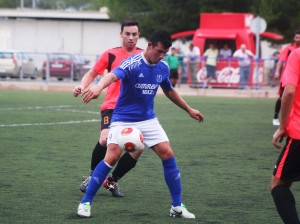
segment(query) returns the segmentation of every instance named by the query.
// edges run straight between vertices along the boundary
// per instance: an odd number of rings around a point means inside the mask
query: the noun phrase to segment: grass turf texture
[[[0,131],[1,173],[0,190],[1,196],[0,205],[1,223],[148,223],[274,223],[281,223],[274,206],[268,187],[273,168],[280,151],[274,148],[271,143],[272,134],[275,130],[271,123],[275,99],[254,99],[199,97],[183,97],[191,106],[199,109],[205,115],[205,122],[200,124],[189,118],[187,114],[173,104],[164,96],[157,96],[155,107],[159,119],[170,139],[181,173],[183,189],[182,195],[188,209],[196,215],[196,220],[183,220],[169,217],[170,197],[164,181],[161,162],[151,150],[145,151],[134,169],[123,178],[119,184],[126,197],[121,199],[112,197],[110,192],[101,188],[96,195],[92,209],[92,219],[83,219],[76,217],[77,207],[83,195],[79,190],[79,186],[85,176],[89,174],[91,154],[98,137],[99,122],[71,124],[56,124],[60,122],[99,119],[97,104],[103,99],[95,100],[84,106],[78,98],[74,98],[71,93],[63,93],[8,91],[0,91]],[[300,198],[300,190],[297,183],[292,187],[296,200]],[[13,124],[36,124],[40,125],[30,126],[7,126]]]

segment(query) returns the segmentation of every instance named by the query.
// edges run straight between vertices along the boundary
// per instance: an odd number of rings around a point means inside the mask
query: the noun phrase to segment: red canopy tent
[[[248,49],[255,53],[255,34],[251,31],[250,26],[251,22],[254,18],[253,14],[245,13],[201,13],[200,16],[199,28],[195,30],[190,30],[176,33],[171,36],[174,39],[176,39],[188,36],[193,36],[193,43],[200,48],[200,50],[203,54],[204,50],[204,45],[206,40],[211,39],[217,40],[220,39],[231,39],[236,41],[236,50],[243,43],[247,45]],[[270,32],[264,32],[260,34],[263,37],[275,40],[279,40],[284,39],[282,35]]]
[[[182,37],[192,36],[192,40],[194,45],[199,47],[202,56],[208,45],[211,41],[216,42],[218,47],[222,47],[225,42],[229,45],[233,52],[240,47],[241,44],[246,44],[247,48],[255,54],[255,34],[251,31],[250,26],[251,23],[254,18],[253,14],[247,13],[202,13],[200,15],[199,28],[195,30],[190,30],[176,33],[171,36],[173,39],[184,38]],[[239,73],[237,60],[233,59],[220,59],[217,64],[217,80],[212,84],[213,86],[236,87],[239,82]],[[249,83],[250,86],[259,85],[263,85],[264,73],[264,65],[263,61],[259,61],[259,74],[256,73],[254,68],[256,63],[254,60],[251,65],[251,77]],[[263,37],[275,40],[279,40],[284,39],[282,35],[270,32],[264,32],[260,34]],[[202,72],[205,71],[200,64],[198,75],[199,84],[206,78],[206,75]],[[256,83],[258,79],[260,83]],[[259,77],[255,77],[256,74]]]

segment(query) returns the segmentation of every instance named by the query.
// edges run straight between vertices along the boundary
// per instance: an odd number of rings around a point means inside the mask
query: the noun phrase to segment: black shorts
[[[300,140],[292,139],[289,136],[286,141],[286,143],[279,157],[275,167],[274,170],[273,174],[276,178],[291,182],[296,181],[300,181]]]
[[[111,121],[113,110],[111,109],[107,110],[105,110],[101,111],[101,122],[100,131],[102,131],[104,129],[109,129],[109,128]]]
[[[170,69],[170,73],[169,78],[172,79],[178,79],[179,75],[178,77],[178,70],[176,69]]]
[[[281,82],[280,82],[278,90],[278,94],[280,97],[281,99],[284,91],[284,87],[283,87]]]

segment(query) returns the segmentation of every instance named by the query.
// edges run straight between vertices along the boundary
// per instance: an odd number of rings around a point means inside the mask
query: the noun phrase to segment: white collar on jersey
[[[150,66],[154,66],[157,64],[152,64],[147,61],[144,55],[144,52],[140,53],[142,54],[142,58],[145,63]]]

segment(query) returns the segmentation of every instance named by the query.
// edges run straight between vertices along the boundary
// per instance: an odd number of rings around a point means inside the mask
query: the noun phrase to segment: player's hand
[[[80,86],[78,86],[74,88],[73,92],[73,96],[76,97],[82,93],[82,87]]]
[[[204,121],[204,117],[201,113],[201,112],[195,109],[191,108],[188,110],[188,112],[192,118],[196,119],[197,121],[202,122]]]
[[[86,104],[87,103],[91,101],[93,99],[97,99],[99,96],[101,92],[101,90],[97,87],[99,86],[95,86],[89,89],[82,90],[82,94],[81,94],[83,98],[82,101],[82,102]]]
[[[273,135],[273,137],[272,142],[274,146],[278,149],[282,148],[280,147],[282,146],[278,143],[281,143],[283,139],[286,136],[285,131],[285,130],[280,129],[279,127]]]
[[[280,76],[280,73],[279,72],[275,72],[274,76],[274,80],[278,80]]]

